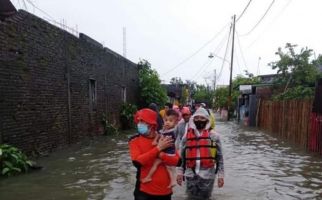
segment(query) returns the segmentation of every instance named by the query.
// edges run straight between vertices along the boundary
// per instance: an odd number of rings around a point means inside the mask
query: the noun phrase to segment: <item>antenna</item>
[[[123,27],[123,55],[126,59],[126,52],[127,54],[126,49],[127,51],[126,46],[126,27]]]
[[[260,73],[260,63],[261,57],[259,57],[258,60],[257,73],[257,77]]]

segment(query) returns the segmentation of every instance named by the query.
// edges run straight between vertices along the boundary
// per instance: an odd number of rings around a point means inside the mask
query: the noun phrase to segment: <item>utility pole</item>
[[[233,63],[234,49],[234,45],[235,29],[235,25],[236,15],[234,15],[233,18],[233,22],[232,27],[233,25],[232,40],[232,45],[231,60],[230,77],[229,86],[228,107],[228,119],[229,121],[230,117],[229,111],[231,106],[232,96],[231,97],[232,91],[232,81],[233,67]]]

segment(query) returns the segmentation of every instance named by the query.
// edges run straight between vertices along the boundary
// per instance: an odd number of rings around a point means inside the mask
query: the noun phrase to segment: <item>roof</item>
[[[166,88],[167,92],[167,96],[173,97],[176,98],[181,98],[183,87],[187,84],[161,84]]]

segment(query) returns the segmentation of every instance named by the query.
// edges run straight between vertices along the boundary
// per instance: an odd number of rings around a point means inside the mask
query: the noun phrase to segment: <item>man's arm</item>
[[[159,155],[159,157],[165,165],[173,166],[177,166],[181,165],[181,161],[179,155],[177,153],[173,156],[170,156],[163,152],[162,151]]]
[[[143,166],[148,164],[149,163],[153,163],[157,157],[160,151],[159,152],[159,148],[155,147],[148,151],[143,153],[140,150],[138,145],[137,145],[135,140],[133,140],[129,142],[129,145],[131,160],[134,162],[138,163]]]
[[[224,162],[222,149],[222,145],[219,134],[214,132],[211,136],[211,137],[215,142],[217,146],[216,164],[218,169],[218,178],[224,178]]]

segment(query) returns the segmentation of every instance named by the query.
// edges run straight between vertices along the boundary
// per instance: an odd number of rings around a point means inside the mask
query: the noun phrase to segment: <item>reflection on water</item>
[[[262,132],[251,129],[242,129],[232,123],[217,123],[216,130],[220,132],[224,148],[225,170],[225,185],[223,189],[216,188],[213,195],[217,200],[224,199],[234,200],[245,199],[322,199],[322,172],[321,167],[322,159],[308,154]],[[33,199],[57,199],[61,200],[68,199],[95,199],[113,200],[117,199],[128,200],[133,199],[132,194],[135,182],[135,169],[129,159],[127,144],[127,138],[122,136],[112,138],[103,137],[93,141],[89,141],[87,145],[78,145],[51,155],[47,158],[43,158],[38,162],[44,166],[43,170],[20,176],[0,180],[0,199],[8,200]],[[185,199],[184,189],[177,185],[172,199],[177,200]]]

